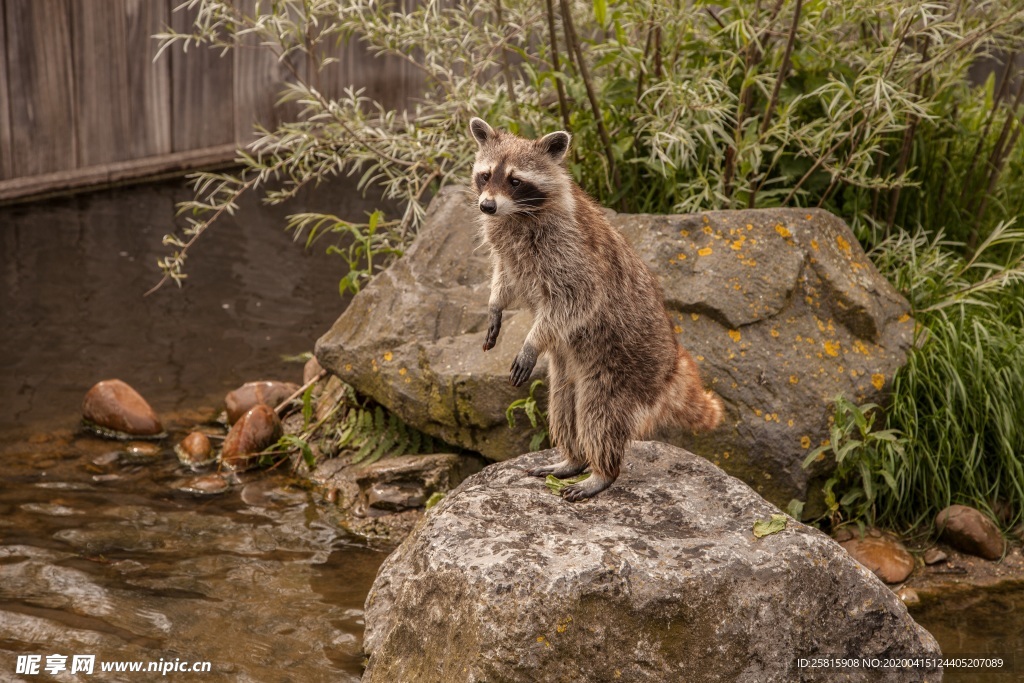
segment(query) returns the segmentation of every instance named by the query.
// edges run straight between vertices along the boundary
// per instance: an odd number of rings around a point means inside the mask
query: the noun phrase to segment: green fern
[[[398,456],[412,454],[436,452],[443,443],[409,426],[395,415],[384,410],[382,406],[371,407],[351,407],[338,429],[337,448],[353,451],[352,463],[369,465],[386,456]]]

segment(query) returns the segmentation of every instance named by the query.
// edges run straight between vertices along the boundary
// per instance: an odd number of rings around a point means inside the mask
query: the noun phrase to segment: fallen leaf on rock
[[[770,520],[756,520],[753,526],[753,533],[756,538],[760,538],[765,536],[783,531],[786,527],[787,523],[787,516],[784,514],[772,514]]]
[[[545,485],[556,495],[560,495],[562,490],[569,485],[577,483],[586,479],[590,476],[590,473],[586,473],[565,479],[560,479],[552,475],[548,475],[545,480]]]

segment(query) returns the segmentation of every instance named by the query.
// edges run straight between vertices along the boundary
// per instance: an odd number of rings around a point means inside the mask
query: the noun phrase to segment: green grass
[[[969,260],[956,255],[964,245],[935,237],[902,235],[885,241],[871,254],[881,269],[911,300],[918,325],[914,348],[909,353],[907,363],[895,376],[884,426],[904,436],[905,457],[895,458],[894,487],[881,490],[876,503],[879,522],[901,529],[929,525],[938,511],[951,503],[968,504],[994,514],[996,509],[1013,511],[1000,521],[1007,527],[1019,521],[1024,507],[1024,268],[1024,231],[1012,229],[1003,224]]]

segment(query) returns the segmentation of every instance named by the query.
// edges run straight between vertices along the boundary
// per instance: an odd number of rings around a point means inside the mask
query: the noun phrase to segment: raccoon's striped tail
[[[662,426],[669,426],[683,428],[693,432],[701,432],[713,430],[721,424],[724,416],[724,408],[720,398],[711,391],[704,388],[700,378],[699,371],[691,356],[682,346],[678,346],[676,366],[660,402],[657,422]]]

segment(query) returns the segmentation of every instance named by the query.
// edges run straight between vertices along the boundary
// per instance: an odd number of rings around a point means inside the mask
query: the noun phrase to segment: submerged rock
[[[157,415],[143,397],[128,384],[118,379],[99,381],[86,394],[83,401],[82,411],[86,427],[103,436],[126,439],[143,437],[158,438],[165,436],[164,429]]]
[[[673,216],[610,214],[611,223],[627,237],[660,281],[678,339],[695,357],[705,382],[723,398],[727,411],[724,426],[707,435],[666,434],[671,442],[691,449],[721,465],[780,506],[819,490],[809,480],[826,474],[835,464],[825,458],[808,472],[800,466],[809,451],[829,437],[826,416],[834,397],[841,393],[856,402],[883,402],[894,373],[904,362],[914,328],[908,305],[864,254],[851,231],[839,218],[819,209],[768,209]],[[321,365],[423,432],[500,461],[529,450],[530,428],[509,429],[504,412],[512,401],[526,396],[530,383],[516,389],[507,383],[509,368],[533,321],[528,310],[507,310],[495,349],[482,352],[491,274],[486,251],[479,248],[478,212],[458,187],[438,194],[417,239],[405,255],[363,289],[315,348]],[[546,378],[543,355],[532,377]]]
[[[432,454],[428,455],[412,455],[387,458],[363,468],[358,468],[352,471],[353,478],[361,490],[363,507],[367,509],[390,512],[397,512],[408,509],[423,508],[432,494],[451,490],[468,476],[480,470],[481,466],[479,459],[463,457],[453,454]]]
[[[221,464],[230,469],[244,469],[253,465],[255,457],[259,452],[276,442],[282,434],[281,422],[274,410],[267,405],[259,404],[252,408],[238,419],[225,438],[220,457]]]
[[[1002,557],[1005,546],[1005,540],[994,522],[977,509],[962,505],[952,505],[939,512],[936,517],[935,524],[941,538],[954,548],[963,552],[990,560],[997,560]]]
[[[209,437],[204,433],[196,431],[187,435],[174,449],[179,461],[183,464],[192,468],[200,468],[213,463],[216,459]]]
[[[493,465],[470,478],[438,504],[383,565],[366,601],[364,650],[370,656],[363,681],[698,681],[836,681],[834,670],[798,669],[799,658],[842,657],[939,656],[936,640],[912,620],[902,602],[874,576],[825,535],[790,518],[784,530],[755,539],[752,524],[779,512],[747,486],[696,455],[664,444],[640,441],[630,448],[619,481],[594,499],[574,505],[549,492],[542,481],[526,476],[525,469],[556,458],[551,450]],[[842,673],[846,681],[938,681],[938,672],[849,669]]]
[[[344,527],[357,534],[396,541],[408,534],[419,519],[426,503],[433,494],[446,492],[454,488],[466,478],[482,469],[483,461],[479,457],[451,454],[426,454],[388,457],[370,465],[352,464],[344,457],[330,459],[320,462],[310,477],[315,486],[327,492],[327,498],[346,513],[341,520]]]
[[[184,492],[200,495],[214,495],[222,493],[226,491],[230,488],[230,483],[224,475],[217,473],[192,478],[179,485],[178,489]]]
[[[915,563],[914,558],[900,541],[889,535],[873,531],[862,537],[856,536],[839,543],[852,557],[874,573],[886,583],[894,584],[904,581],[914,569]]]
[[[121,458],[121,463],[141,464],[153,462],[162,452],[161,448],[156,444],[143,442],[131,442],[126,445]]]
[[[256,382],[249,382],[228,393],[225,399],[226,408],[229,424],[233,424],[247,412],[257,405],[264,405],[275,408],[298,390],[299,386],[293,383],[272,381],[258,381]]]

